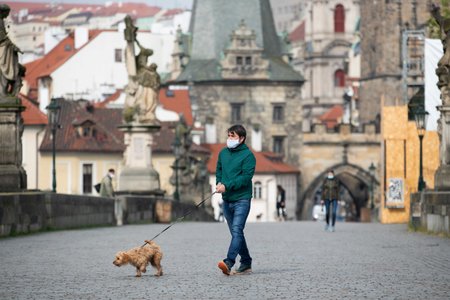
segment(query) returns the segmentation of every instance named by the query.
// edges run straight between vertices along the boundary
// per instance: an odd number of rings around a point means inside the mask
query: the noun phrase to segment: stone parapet
[[[303,140],[304,144],[319,143],[370,143],[381,144],[381,138],[380,134],[376,130],[375,124],[365,124],[361,131],[354,131],[349,124],[340,124],[337,131],[329,131],[324,124],[313,124],[311,132],[303,132]]]
[[[174,202],[157,196],[131,196],[123,195],[114,199],[90,196],[58,194],[37,192],[35,193],[7,193],[0,194],[0,237],[55,229],[66,229],[99,226],[111,226],[115,225],[156,222],[161,222],[165,223],[180,217],[192,209],[192,213],[185,219],[199,221],[214,221],[213,217],[203,208],[197,208],[192,204]]]
[[[450,233],[450,229],[449,225],[450,221],[450,192],[426,191],[422,193],[415,193],[411,195],[411,214],[410,221],[414,228],[419,229],[419,228],[436,233]]]

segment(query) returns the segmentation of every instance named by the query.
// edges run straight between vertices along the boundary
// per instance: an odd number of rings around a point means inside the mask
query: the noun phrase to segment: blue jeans
[[[250,199],[243,199],[235,202],[231,202],[223,201],[223,209],[224,215],[226,220],[232,237],[230,245],[228,251],[226,260],[224,259],[225,263],[231,268],[235,263],[237,255],[239,254],[241,258],[240,263],[246,265],[251,265],[252,262],[243,232],[247,218],[249,214],[250,208]]]
[[[336,226],[335,225],[337,210],[337,199],[332,199],[334,200],[325,200],[326,214],[326,221],[329,226],[330,209],[330,205],[331,203],[333,204],[332,221],[332,226]]]

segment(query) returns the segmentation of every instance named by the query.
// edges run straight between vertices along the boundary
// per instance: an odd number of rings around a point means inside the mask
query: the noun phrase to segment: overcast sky
[[[148,5],[157,6],[165,8],[172,8],[177,7],[182,8],[186,8],[190,9],[192,5],[192,0],[124,0],[120,1],[116,0],[112,0],[108,1],[104,0],[18,0],[18,2],[42,2],[65,3],[76,3],[91,4],[89,3],[96,4],[101,4],[107,2],[136,2],[147,3]]]

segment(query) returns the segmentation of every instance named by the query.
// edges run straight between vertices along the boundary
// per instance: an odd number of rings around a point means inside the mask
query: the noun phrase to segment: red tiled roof
[[[135,3],[127,2],[125,3],[113,3],[107,6],[101,6],[101,8],[97,10],[91,10],[94,14],[94,16],[109,16],[114,15],[118,13],[124,13],[128,14],[133,18],[137,18],[150,17],[155,15],[162,9],[154,6],[149,6],[144,3]]]
[[[86,100],[76,101],[70,101],[62,99],[57,99],[57,103],[61,106],[61,121],[60,119],[61,129],[57,130],[56,139],[56,150],[70,152],[98,152],[113,153],[122,152],[125,148],[123,142],[123,133],[116,127],[121,123],[122,113],[122,109],[111,109],[107,108],[101,109],[97,109],[88,106],[91,104]],[[87,121],[92,122],[96,132],[95,136],[80,136],[74,123],[83,123]],[[49,128],[48,127],[40,148],[41,151],[52,151],[51,137]]]
[[[269,159],[274,157],[278,157],[278,155],[272,152],[259,152],[251,151],[254,153],[256,160],[256,164],[255,173],[262,173],[266,174],[273,173],[299,173],[299,171],[296,167],[275,159]],[[207,164],[208,171],[215,174],[216,170],[217,161],[219,152],[227,145],[223,144],[202,144],[201,146],[210,150],[211,152],[211,156]]]
[[[161,104],[166,110],[170,110],[175,112],[179,114],[182,112],[184,116],[189,127],[193,125],[193,119],[191,107],[189,95],[189,90],[169,90],[169,93],[173,93],[173,96],[169,96],[167,92],[167,88],[161,88],[159,95],[159,100]]]
[[[117,126],[122,124],[122,109],[118,108],[114,108],[96,107],[91,103],[85,100],[73,101],[58,99],[58,103],[61,107],[61,129],[57,130],[56,145],[57,151],[74,152],[96,152],[119,153],[124,151],[123,132],[119,130]],[[161,130],[154,135],[154,143],[152,149],[154,153],[172,153],[172,143],[175,137],[174,131],[176,122],[161,122]],[[77,133],[77,126],[87,123],[89,121],[96,130],[96,136],[82,137]],[[52,147],[49,128],[47,130],[40,148],[41,151],[51,151]],[[191,152],[208,155],[210,150],[192,143]]]
[[[148,17],[153,16],[159,12],[161,8],[153,6],[150,6],[144,3],[133,3],[129,2],[125,3],[112,3],[109,5],[83,4],[79,4],[74,0],[74,3],[61,3],[54,6],[50,3],[32,3],[28,2],[8,1],[4,3],[9,5],[14,16],[20,9],[28,9],[30,14],[38,14],[45,18],[45,17],[56,16],[75,8],[82,12],[90,11],[94,13],[94,16],[110,16],[119,13],[124,13],[129,14],[134,18]]]
[[[338,124],[342,117],[344,112],[343,109],[342,105],[336,105],[332,107],[332,108],[318,118],[327,126],[327,128],[331,129],[335,127]]]
[[[302,21],[289,35],[289,40],[292,42],[300,41],[304,41],[305,39],[305,21]]]
[[[170,9],[165,12],[164,11],[163,17],[168,17],[176,15],[181,13],[185,11],[182,9],[174,8],[176,9]]]
[[[95,107],[100,108],[106,108],[108,104],[113,102],[119,99],[120,95],[123,93],[123,89],[117,89],[114,93],[101,102],[98,102],[94,104]]]
[[[56,46],[45,56],[35,61],[34,61],[24,65],[27,69],[25,79],[31,89],[37,89],[38,78],[48,76],[52,73],[67,61],[71,57],[84,47],[87,43],[82,47],[78,49],[75,49],[74,44],[74,33],[71,33]],[[89,39],[88,43],[100,34],[104,30],[89,30]]]
[[[21,100],[22,105],[25,106],[25,110],[21,113],[25,125],[44,125],[48,123],[47,116],[39,109],[38,105],[34,103],[29,99],[25,96],[19,93],[19,97]]]

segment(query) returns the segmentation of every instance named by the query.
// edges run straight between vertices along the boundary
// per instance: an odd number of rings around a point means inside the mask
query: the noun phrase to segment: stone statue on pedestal
[[[160,87],[160,77],[156,70],[158,66],[154,63],[147,65],[148,58],[153,54],[153,50],[143,47],[136,38],[137,28],[133,24],[130,17],[128,15],[125,19],[126,28],[124,33],[127,44],[125,52],[126,62],[129,78],[129,82],[126,88],[126,97],[124,113],[124,118],[127,123],[133,122],[137,122],[145,124],[154,124],[158,123],[155,116],[155,111],[158,104],[158,95]],[[139,47],[139,53],[136,57],[134,54],[134,46],[135,42]]]
[[[444,18],[440,13],[440,7],[433,4],[431,12],[440,27],[440,32],[444,53],[438,64],[438,68],[436,69],[436,73],[439,79],[437,85],[441,92],[442,105],[438,107],[441,114],[440,118],[438,121],[438,132],[440,139],[440,166],[435,175],[435,185],[438,190],[450,190],[450,18]]]
[[[18,94],[22,85],[22,78],[25,74],[25,67],[18,62],[18,53],[22,53],[18,47],[10,40],[7,34],[4,21],[8,16],[10,12],[9,6],[5,4],[0,4],[0,74],[0,99],[6,102],[6,97],[13,98],[17,97]]]
[[[160,192],[159,175],[153,167],[152,162],[152,154],[153,134],[161,129],[155,115],[155,111],[158,104],[158,98],[160,86],[160,77],[158,73],[156,64],[147,65],[148,58],[153,54],[153,50],[143,47],[136,38],[138,28],[134,25],[130,16],[126,16],[124,21],[126,26],[124,33],[124,38],[126,42],[125,55],[125,59],[129,82],[125,89],[126,95],[125,105],[123,113],[124,124],[118,127],[124,132],[124,143],[126,147],[124,154],[124,168],[120,174],[119,179],[119,191],[126,193],[147,193]],[[135,45],[139,46],[139,53],[135,56]]]
[[[22,78],[25,74],[25,68],[20,64],[18,54],[22,52],[8,37],[4,22],[10,12],[9,6],[5,4],[0,4],[0,142],[2,145],[0,148],[0,192],[16,192],[26,189],[27,184],[26,173],[22,165],[22,146],[23,120],[20,114],[24,109],[18,96],[22,83]]]

